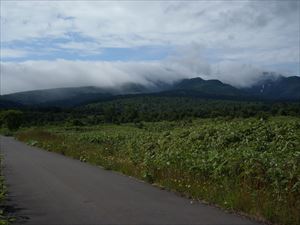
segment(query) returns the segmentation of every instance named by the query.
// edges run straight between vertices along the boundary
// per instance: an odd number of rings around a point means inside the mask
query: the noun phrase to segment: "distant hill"
[[[205,80],[201,78],[193,78],[191,79],[185,79],[175,84],[171,90],[177,91],[181,90],[197,92],[202,93],[206,95],[223,96],[238,96],[243,95],[243,91],[240,90],[228,84],[225,84],[218,80]]]
[[[88,86],[84,87],[59,88],[42,90],[38,90],[22,92],[15,93],[1,96],[2,101],[7,101],[19,103],[25,106],[51,106],[68,107],[99,100],[100,101],[116,95],[129,94],[135,94],[151,92],[151,89],[139,84],[129,83],[123,85],[116,88]]]
[[[225,97],[242,98],[250,99],[284,101],[288,100],[292,101],[299,100],[300,102],[300,77],[297,76],[285,77],[271,73],[264,73],[261,79],[257,83],[250,87],[246,88],[239,88],[239,89],[227,84],[225,84],[218,80],[204,80],[200,78],[185,79],[174,85],[171,91],[176,91],[179,93],[193,93],[198,95],[201,94],[206,96]]]
[[[1,95],[0,97],[0,109],[9,109],[20,108],[24,106],[20,103],[9,100],[3,99]]]
[[[280,77],[275,77],[269,76],[271,77],[265,77],[267,78],[261,80],[256,84],[249,88],[245,88],[244,90],[249,94],[254,96],[258,96],[260,98],[270,100],[300,100],[300,77],[294,76],[288,77],[278,76]]]
[[[87,104],[93,102],[101,101],[131,95],[138,95],[173,96],[186,96],[219,99],[250,100],[294,101],[300,100],[300,77],[290,77],[276,76],[272,74],[265,73],[259,81],[253,86],[246,88],[237,88],[217,80],[205,80],[201,78],[184,79],[178,81],[173,84],[169,84],[158,82],[150,86],[133,83],[127,83],[115,88],[107,88],[90,86],[86,87],[61,88],[31,91],[15,93],[1,96],[0,101],[0,108],[10,107],[29,106],[46,107],[50,106],[69,107]]]
[[[78,102],[78,103],[92,99],[99,98],[109,95],[105,90],[95,87],[78,87],[74,88],[61,88],[42,90],[29,91],[10,94],[1,96],[3,100],[12,101],[20,103],[26,106],[31,105],[46,105],[44,104],[51,105],[62,106],[66,104],[68,105],[72,105],[72,103]]]

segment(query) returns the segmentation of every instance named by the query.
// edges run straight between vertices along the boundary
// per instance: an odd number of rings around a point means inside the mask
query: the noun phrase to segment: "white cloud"
[[[54,61],[28,61],[19,63],[11,62],[1,62],[1,69],[2,73],[1,80],[1,94],[26,90],[52,88],[57,87],[66,87],[92,85],[103,87],[106,86],[114,86],[119,85],[125,82],[134,82],[148,84],[147,77],[151,78],[151,75],[156,76],[159,74],[164,73],[164,69],[160,67],[160,64],[156,62],[148,63],[141,62],[137,63],[133,62],[104,62],[82,61],[77,61],[58,60]],[[172,74],[168,74],[171,76],[167,79],[172,79]]]
[[[299,56],[300,58],[299,52],[297,48],[291,47],[291,48],[269,49],[262,49],[258,50],[254,49],[250,49],[246,51],[242,51],[231,53],[224,54],[222,58],[226,60],[239,61],[247,62],[248,64],[261,65],[267,64],[272,63],[270,64],[283,63],[297,63],[300,61]]]
[[[45,61],[7,62],[1,62],[1,69],[2,73],[1,80],[1,94],[37,89],[43,89],[61,87],[89,86],[110,87],[118,86],[128,82],[132,82],[147,85],[153,85],[153,83],[159,81],[169,83],[185,78],[200,77],[207,79],[219,79],[224,82],[239,87],[252,85],[259,77],[263,70],[255,68],[249,65],[242,65],[227,61],[214,64],[210,64],[204,61],[200,63],[189,62],[185,56],[186,61],[181,61],[174,58],[163,61],[141,62],[127,62],[117,61],[113,62],[97,61],[71,61],[67,60]]]
[[[21,50],[6,48],[0,48],[0,54],[1,58],[20,58],[24,57],[28,55],[28,52],[24,51],[25,50]]]
[[[260,68],[255,67],[249,64],[241,64],[231,61],[224,61],[211,65],[213,77],[220,80],[225,83],[230,84],[236,87],[248,87],[256,83],[259,79],[264,71]]]
[[[231,3],[219,1],[183,2],[97,2],[93,1],[69,2],[11,2],[7,1],[2,3],[1,12],[1,29],[2,41],[22,40],[30,38],[53,37],[62,37],[73,31],[94,39],[104,47],[132,47],[148,45],[184,45],[193,42],[201,43],[207,47],[223,46],[232,48],[255,47],[262,47],[277,48],[292,44],[298,46],[299,36],[299,1],[282,1],[260,2],[240,1]]]
[[[70,42],[57,44],[58,47],[63,49],[66,50],[71,51],[78,52],[86,54],[101,54],[101,45],[98,44],[94,42],[76,42],[72,41]]]

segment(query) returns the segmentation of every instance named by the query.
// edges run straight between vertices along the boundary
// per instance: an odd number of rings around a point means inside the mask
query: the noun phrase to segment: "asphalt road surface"
[[[16,212],[17,223],[24,224],[94,224],[171,224],[200,224],[231,225],[254,225],[258,223],[234,214],[227,213],[214,207],[199,203],[191,204],[190,200],[135,179],[72,159],[58,154],[49,152],[32,147],[8,137],[0,137],[1,145],[1,153],[4,157],[4,173],[9,191],[9,200],[7,204]]]

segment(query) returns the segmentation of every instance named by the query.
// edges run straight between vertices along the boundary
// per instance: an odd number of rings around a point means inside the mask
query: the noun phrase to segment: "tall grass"
[[[8,225],[10,220],[12,220],[6,214],[4,209],[5,207],[5,203],[7,190],[5,185],[4,178],[2,174],[2,158],[0,154],[0,225]]]

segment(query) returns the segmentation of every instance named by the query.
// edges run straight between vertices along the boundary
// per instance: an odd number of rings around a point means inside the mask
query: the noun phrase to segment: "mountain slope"
[[[287,77],[286,77],[281,76],[276,79],[270,77],[263,80],[262,80],[255,85],[249,88],[244,89],[247,93],[264,99],[273,100],[300,100],[300,77],[295,76]]]
[[[179,95],[203,97],[213,97],[215,98],[227,96],[234,96],[239,97],[242,93],[241,91],[227,84],[225,84],[217,80],[204,80],[200,78],[195,78],[191,79],[186,79],[179,81],[172,85],[165,84],[160,82],[154,83],[150,86],[146,86],[134,83],[126,83],[118,87],[112,88],[103,88],[91,86],[85,87],[63,88],[29,91],[5,95],[1,96],[3,100],[16,102],[24,105],[31,106],[33,105],[38,106],[58,106],[69,107],[84,104],[91,102],[100,101],[119,95],[138,94],[144,94],[155,93],[158,95]]]
[[[2,99],[17,102],[26,105],[38,105],[49,104],[57,102],[66,101],[76,101],[80,102],[97,97],[107,96],[108,94],[102,89],[95,87],[79,87],[75,88],[61,88],[42,90],[29,91],[10,94],[2,96]]]
[[[181,96],[205,98],[222,99],[247,100],[263,100],[282,101],[291,100],[295,101],[300,100],[300,77],[290,77],[276,76],[267,73],[263,75],[261,80],[251,87],[238,89],[228,84],[223,83],[218,80],[205,80],[200,78],[184,79],[176,82],[172,85],[161,83],[154,83],[150,86],[147,86],[135,83],[126,83],[118,87],[112,88],[103,88],[91,86],[87,87],[61,88],[42,90],[30,91],[11,94],[0,96],[1,104],[6,107],[10,105],[15,106],[21,105],[34,106],[50,106],[69,107],[86,104],[93,102],[101,101],[126,95],[152,94],[158,96]]]
[[[42,90],[38,90],[22,92],[15,93],[1,96],[2,101],[11,101],[19,103],[25,105],[29,106],[33,105],[38,106],[75,106],[75,105],[87,103],[91,101],[102,100],[116,95],[129,94],[133,94],[146,93],[152,90],[140,84],[130,83],[125,84],[115,88],[104,87],[97,87],[91,86],[83,87],[61,88],[50,89]]]
[[[12,101],[8,100],[2,98],[2,96],[0,96],[0,109],[8,109],[21,108],[23,105],[17,102]]]
[[[190,79],[185,79],[178,83],[174,85],[173,90],[184,90],[188,91],[199,92],[207,95],[226,96],[234,96],[243,95],[242,91],[228,84],[225,84],[218,80],[204,80],[201,78],[194,78]]]

